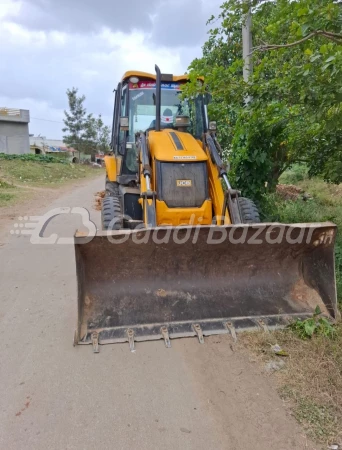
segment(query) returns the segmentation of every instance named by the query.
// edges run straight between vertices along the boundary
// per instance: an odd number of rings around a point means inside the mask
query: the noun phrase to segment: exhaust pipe
[[[155,131],[160,131],[161,111],[161,73],[160,68],[156,65],[155,64],[156,78],[156,114],[155,127]]]

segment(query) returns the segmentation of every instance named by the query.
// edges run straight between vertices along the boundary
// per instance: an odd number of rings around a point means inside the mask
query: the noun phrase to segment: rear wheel
[[[106,196],[103,200],[101,212],[102,224],[102,228],[105,230],[118,230],[123,228],[123,218],[121,204],[119,196]]]
[[[239,197],[238,199],[241,216],[242,223],[246,224],[259,223],[261,222],[258,210],[255,204],[252,200],[243,197]]]

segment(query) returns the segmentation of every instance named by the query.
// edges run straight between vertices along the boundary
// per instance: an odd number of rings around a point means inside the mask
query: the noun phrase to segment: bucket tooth
[[[193,328],[198,337],[199,341],[199,343],[204,344],[204,339],[201,327],[199,324],[193,324]]]
[[[93,332],[91,338],[92,338],[93,352],[95,353],[99,353],[99,343],[98,334],[97,332]]]
[[[227,321],[226,326],[232,337],[235,343],[237,341],[237,337],[235,328],[233,323],[232,322],[228,322]]]
[[[267,326],[267,325],[263,319],[259,318],[257,319],[256,320],[257,324],[262,328],[264,332],[268,333],[269,331],[268,327]]]
[[[73,346],[75,347],[78,343],[78,334],[77,330],[75,330],[73,338]]]
[[[168,330],[169,329],[165,326],[161,327],[161,333],[163,337],[165,344],[166,348],[171,348],[171,344],[169,335]]]
[[[135,352],[134,334],[134,330],[132,329],[128,329],[127,331],[127,335],[128,337],[130,350],[131,352]]]

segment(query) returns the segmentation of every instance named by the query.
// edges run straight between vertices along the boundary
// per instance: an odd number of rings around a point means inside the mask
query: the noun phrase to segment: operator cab
[[[121,160],[120,174],[118,176],[118,182],[125,185],[135,185],[139,167],[137,137],[140,133],[156,129],[156,112],[157,103],[156,80],[155,75],[139,72],[127,72],[116,89],[112,133],[112,150]],[[187,81],[187,76],[176,77],[163,74],[161,86],[160,117],[160,129],[171,129],[188,132],[197,139],[201,140],[206,127],[206,114],[202,95],[190,102],[181,96],[182,88]]]

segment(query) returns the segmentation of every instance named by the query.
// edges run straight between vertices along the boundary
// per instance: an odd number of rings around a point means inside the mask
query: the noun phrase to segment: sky
[[[201,55],[201,48],[207,37],[208,28],[206,24],[209,17],[218,13],[221,0],[149,0],[144,2],[138,0],[0,0],[0,107],[30,109],[30,134],[45,136],[49,139],[62,139],[63,111],[68,108],[66,90],[75,86],[86,96],[85,106],[88,113],[101,114],[106,124],[111,125],[113,105],[113,90],[126,70],[154,71],[154,64],[158,64],[163,73],[183,74],[193,59]]]

